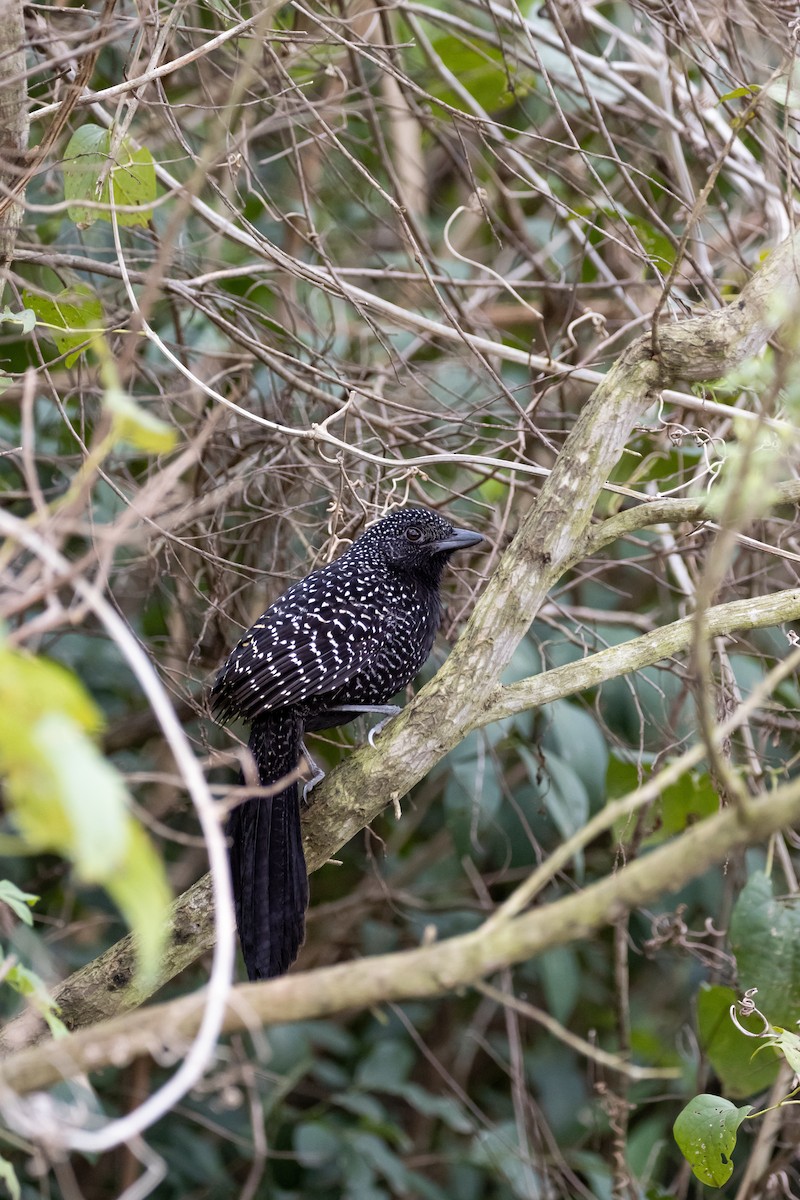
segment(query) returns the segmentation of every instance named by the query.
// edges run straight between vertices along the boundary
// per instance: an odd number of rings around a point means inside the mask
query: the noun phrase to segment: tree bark
[[[626,444],[632,427],[662,390],[686,380],[716,379],[760,349],[800,300],[800,232],[778,247],[728,307],[659,329],[660,355],[654,359],[650,334],[639,337],[620,356],[583,409],[536,501],[476,606],[464,632],[441,670],[381,735],[377,748],[364,747],[337,768],[314,792],[314,805],[304,818],[304,841],[310,871],[318,868],[393,801],[397,801],[472,730],[511,711],[541,703],[658,660],[688,644],[688,623],[678,622],[643,639],[506,688],[499,679],[549,591],[587,545],[603,545],[603,525],[590,527],[596,501]],[[67,1025],[76,1029],[135,1007],[209,949],[213,935],[209,881],[204,877],[175,902],[171,945],[156,984],[144,990],[134,977],[130,938],[121,941],[65,982],[55,993]],[[744,604],[725,606],[706,615],[725,613],[714,625],[716,633],[800,618],[800,594],[794,591]],[[16,1049],[40,1033],[41,1024],[28,1014],[8,1026],[0,1047]],[[631,525],[629,512],[604,522],[614,537]],[[654,503],[652,520],[664,520],[660,504]],[[547,689],[557,675],[559,690]]]
[[[26,166],[29,130],[25,66],[23,5],[21,0],[0,0],[0,304],[2,301],[7,275],[24,211],[23,203],[24,193],[17,195],[12,203],[3,206],[1,201],[17,188]]]
[[[433,945],[237,987],[230,996],[223,1031],[229,1032],[289,1021],[315,1019],[352,1009],[416,998],[434,997],[470,984],[501,968],[590,935],[632,910],[676,890],[711,866],[742,848],[800,820],[800,782],[794,780],[744,808],[730,807],[687,829],[686,833],[584,889],[524,914]],[[205,998],[201,991],[175,1000],[122,1016],[63,1039],[19,1052],[0,1064],[0,1104],[6,1087],[17,1093],[44,1088],[60,1080],[110,1065],[119,1068],[147,1053],[160,1062],[178,1060],[200,1024]]]

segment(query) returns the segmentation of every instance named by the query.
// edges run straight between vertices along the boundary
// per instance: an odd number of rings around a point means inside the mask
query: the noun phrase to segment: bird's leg
[[[391,718],[401,711],[399,706],[389,704],[377,705],[363,705],[353,704],[344,706],[333,707],[325,711],[326,719],[329,714],[338,714],[343,718],[342,723],[346,720],[353,720],[365,713],[375,713],[384,714],[384,719],[371,729],[368,734],[369,744],[374,747],[374,738]],[[303,784],[302,801],[306,803],[311,792],[324,777],[325,773],[313,757],[303,740],[300,745],[302,754],[312,772],[311,778]]]
[[[374,739],[381,731],[392,717],[396,716],[401,710],[400,706],[391,704],[369,705],[348,704],[340,707],[333,707],[325,711],[329,713],[353,714],[353,720],[356,715],[371,713],[384,714],[384,719],[371,728],[368,733],[368,743],[374,748]]]
[[[304,742],[301,742],[301,752],[308,765],[312,772],[312,777],[303,784],[302,801],[305,806],[308,802],[308,798],[311,792],[325,777],[325,773],[310,753]]]

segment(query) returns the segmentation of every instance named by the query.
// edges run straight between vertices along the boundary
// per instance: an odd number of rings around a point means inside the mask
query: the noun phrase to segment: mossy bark
[[[304,839],[310,871],[319,867],[390,802],[398,800],[471,730],[521,707],[538,704],[659,660],[689,643],[688,622],[679,622],[635,641],[505,689],[499,679],[551,588],[589,545],[600,546],[632,524],[628,513],[608,519],[605,541],[602,526],[591,526],[596,501],[624,448],[633,426],[661,391],[681,381],[717,378],[763,346],[785,314],[797,309],[800,232],[782,244],[752,278],[740,296],[723,309],[659,329],[659,356],[654,358],[651,335],[642,335],[622,353],[584,407],[536,501],[488,584],[455,648],[441,670],[381,736],[377,747],[355,752],[314,791],[314,805],[304,816]],[[76,1029],[140,1005],[147,997],[131,975],[130,941],[126,938],[68,980],[56,993],[68,1025]],[[175,902],[172,942],[153,992],[209,949],[212,933],[211,890],[205,878]],[[800,618],[800,592],[785,592],[777,596],[723,606],[706,614],[715,633]],[[620,874],[586,892],[605,896],[604,921],[643,897],[619,893]],[[8,1052],[35,1036],[37,1023],[27,1018],[12,1024],[0,1043]],[[436,948],[437,980],[465,981],[464,971],[442,967],[452,952]],[[499,945],[481,958],[478,973],[515,958]],[[588,921],[576,913],[558,936],[573,937],[593,927],[596,915]],[[690,830],[675,842],[680,861],[694,861],[678,848],[697,833]],[[665,520],[663,505],[653,504],[651,520]],[[761,825],[752,824],[753,840],[761,836]],[[361,977],[362,964],[347,967]],[[523,956],[536,951],[528,941]],[[697,868],[716,860],[703,857]],[[632,527],[647,523],[637,516]],[[291,980],[277,985],[292,990]],[[466,949],[472,942],[456,939]]]

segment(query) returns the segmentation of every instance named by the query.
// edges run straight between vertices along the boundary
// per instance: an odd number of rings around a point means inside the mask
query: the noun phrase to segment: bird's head
[[[390,566],[402,571],[438,580],[449,556],[459,550],[474,546],[483,540],[482,535],[470,530],[457,528],[440,515],[430,510],[418,508],[406,508],[393,511],[369,527],[354,544],[351,550],[366,552],[371,557],[376,553]]]

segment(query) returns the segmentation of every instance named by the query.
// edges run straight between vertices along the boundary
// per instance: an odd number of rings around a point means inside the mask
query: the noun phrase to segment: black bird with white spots
[[[392,711],[387,702],[411,681],[429,656],[441,618],[440,581],[450,555],[484,540],[478,533],[457,528],[429,509],[404,508],[391,513],[367,529],[340,558],[289,587],[243,636],[218,674],[211,693],[212,711],[222,721],[240,718],[251,723],[249,746],[263,787],[275,785],[298,769],[305,733],[347,723],[365,710]],[[301,835],[298,784],[293,781],[270,796],[250,798],[232,811],[227,824],[237,924],[248,976],[252,980],[282,975],[295,959],[304,938],[308,885]]]

